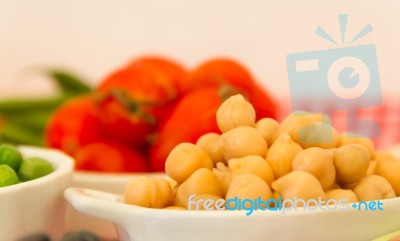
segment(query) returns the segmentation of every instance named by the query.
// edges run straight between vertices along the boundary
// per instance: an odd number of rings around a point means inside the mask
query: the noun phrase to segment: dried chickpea
[[[174,148],[169,155],[165,163],[165,169],[166,173],[178,183],[182,183],[197,170],[200,168],[206,168],[211,170],[213,167],[213,162],[206,152],[199,147],[193,144],[189,143],[181,143]]]
[[[337,189],[341,189],[340,185],[336,183],[335,183],[331,186],[330,190]]]
[[[307,112],[301,111],[296,111],[291,114],[284,119],[281,123],[277,133],[278,138],[282,133],[287,133],[290,135],[291,139],[297,143],[299,143],[299,137],[298,135],[300,130],[308,126],[311,126],[317,123],[317,118],[311,114]]]
[[[363,177],[365,176],[369,166],[371,158],[370,153],[365,146],[358,144],[350,144],[339,147],[335,152],[334,155],[334,163],[336,170],[337,179],[339,182],[349,184],[357,182]]]
[[[252,105],[247,101],[245,99],[241,94],[237,94],[228,98],[227,100],[223,102],[217,111],[216,116],[218,126],[221,132],[226,132],[240,126],[247,126],[254,127],[255,125],[256,114],[254,109]]]
[[[299,140],[299,144],[304,148],[317,147],[324,148],[328,149],[337,147],[339,142],[339,135],[335,128],[333,128],[330,124],[322,122],[324,123],[315,124],[311,126],[308,126],[300,130],[299,131],[298,136]]]
[[[356,195],[352,190],[338,189],[334,189],[330,190],[325,193],[326,195],[327,200],[332,199],[338,201],[341,199],[347,199],[347,202],[350,203],[358,202],[357,196]]]
[[[222,202],[217,200],[222,200],[224,199],[219,196],[218,196],[210,194],[201,194],[196,196],[192,199],[192,201],[190,205],[187,209],[190,210],[217,210],[216,205],[218,205],[217,202]]]
[[[292,165],[293,170],[299,170],[308,172],[315,176],[320,182],[324,190],[328,190],[332,187],[335,182],[336,174],[335,167],[333,163],[333,155],[330,151],[317,147],[310,147],[312,148],[305,149],[299,152],[294,159]]]
[[[374,174],[377,175],[384,177],[392,186],[395,191],[397,196],[400,196],[400,160],[398,159],[390,153],[386,152],[376,152],[376,166],[374,170]]]
[[[265,158],[267,151],[267,144],[264,139],[262,135],[254,128],[246,126],[241,126],[234,129],[228,131],[222,134],[220,139],[222,147],[223,147],[225,160],[228,160],[234,158],[238,158],[250,155],[257,155]]]
[[[206,168],[201,168],[196,171],[184,182],[180,185],[177,191],[177,196],[179,204],[182,204],[186,209],[188,206],[188,201],[189,197],[193,194],[197,196],[203,194],[209,194],[221,197],[223,196],[223,191],[219,183],[217,178],[212,171]]]
[[[254,174],[258,176],[264,180],[268,185],[270,185],[275,181],[274,174],[271,167],[265,159],[259,156],[251,155],[248,156],[240,158],[235,158],[231,159],[228,161],[229,169],[231,170],[232,174],[232,178],[234,178],[239,175],[241,175],[245,173],[249,173]]]
[[[384,178],[380,176],[375,175],[371,175],[360,180],[353,190],[357,197],[359,201],[368,201],[384,199],[396,197],[395,190],[394,192],[393,188],[388,181]]]
[[[279,192],[273,190],[272,193],[272,197],[270,198],[274,198],[272,199],[276,200],[277,203],[279,203],[279,199],[282,198]],[[276,207],[275,203],[271,202],[269,206],[270,208],[274,208]]]
[[[369,151],[372,159],[376,158],[375,157],[375,147],[371,139],[364,137],[359,136],[355,134],[349,133],[342,133],[339,137],[339,146],[341,146],[349,144],[360,144],[365,146]]]
[[[177,191],[179,187],[179,186],[177,183],[176,185],[172,187],[172,201],[171,205],[174,206],[178,206],[182,207],[183,206],[179,201],[177,197]]]
[[[340,183],[340,187],[343,189],[352,189],[359,183],[357,182],[353,183]]]
[[[275,179],[277,179],[282,176],[288,173],[292,170],[292,162],[294,158],[302,149],[302,148],[299,144],[295,143],[287,133],[283,133],[277,138],[270,148],[267,154],[266,159],[269,164],[273,170]]]
[[[372,175],[373,174],[376,167],[377,161],[375,160],[371,160],[368,168],[366,174],[366,176]]]
[[[307,201],[311,199],[318,200],[319,198],[322,200],[326,200],[326,196],[322,187],[318,179],[311,174],[307,172],[303,171],[298,171],[296,170],[280,178],[273,183],[272,186],[273,189],[281,194],[283,200],[289,199],[294,200],[295,198],[300,199]]]
[[[224,195],[226,195],[229,185],[231,181],[231,177],[232,175],[230,170],[229,169],[224,163],[221,162],[216,164],[216,168],[213,169],[213,172],[216,177],[217,177],[219,183],[223,190]]]
[[[271,146],[273,142],[277,137],[278,136],[276,136],[279,129],[279,125],[280,125],[277,121],[271,118],[264,118],[257,121],[255,128],[261,133],[265,140],[268,146]]]
[[[259,176],[252,174],[242,174],[232,179],[228,191],[226,195],[226,200],[233,198],[237,198],[242,200],[249,199],[253,200],[259,198],[266,200],[272,198],[272,193],[270,188],[266,182],[262,180]]]
[[[123,198],[124,202],[129,204],[152,208],[163,208],[167,206],[171,203],[172,199],[172,194],[171,185],[165,180],[161,178],[155,177],[150,177],[142,176],[133,179],[126,184],[124,190],[124,196]]]
[[[225,162],[222,146],[221,146],[219,141],[220,135],[219,135],[215,133],[208,133],[203,135],[197,140],[196,145],[203,149],[209,156],[212,160],[214,164],[214,165],[219,162]]]

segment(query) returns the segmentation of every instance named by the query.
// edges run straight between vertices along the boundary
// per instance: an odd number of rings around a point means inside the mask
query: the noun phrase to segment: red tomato
[[[264,89],[260,87],[245,67],[236,61],[226,58],[215,58],[204,63],[188,74],[186,81],[182,82],[184,85],[183,90],[187,91],[206,86],[220,86],[227,84],[240,90],[241,92],[246,93],[249,100],[253,105],[257,114],[257,118],[269,117],[276,118],[277,116],[277,107],[271,95]]]
[[[137,150],[130,147],[129,148],[119,143],[114,142],[110,141],[104,141],[100,142],[96,142],[92,143],[80,148],[77,152],[75,156],[76,162],[76,169],[81,170],[105,172],[147,172],[149,169],[146,162],[144,155]]]
[[[169,112],[169,104],[177,97],[178,93],[175,84],[184,74],[184,70],[174,63],[165,60],[154,58],[143,58],[122,69],[117,71],[103,81],[96,91],[103,97],[100,103],[101,111],[99,117],[105,125],[105,132],[111,137],[136,146],[145,146],[147,135],[155,130],[156,123],[165,113]]]
[[[153,56],[149,56],[141,58],[136,60],[131,63],[132,66],[139,66],[145,68],[152,68],[162,72],[166,73],[173,84],[175,88],[178,92],[180,94],[184,93],[183,88],[184,84],[183,83],[186,79],[187,72],[182,65],[172,60],[163,57]]]
[[[100,139],[105,138],[102,134],[103,125],[101,124],[100,120],[96,118],[96,114],[95,105],[91,96],[82,96],[70,100],[61,106],[54,112],[47,125],[45,133],[46,144],[50,147],[56,148],[64,151],[72,155],[79,147]]]
[[[199,137],[204,134],[210,132],[219,132],[219,131],[216,121],[216,112],[223,100],[220,94],[220,87],[208,87],[192,91],[183,97],[179,102],[171,114],[160,127],[157,133],[157,137],[156,141],[150,150],[150,159],[153,171],[164,171],[164,163],[171,150],[180,143],[185,142],[196,142]]]

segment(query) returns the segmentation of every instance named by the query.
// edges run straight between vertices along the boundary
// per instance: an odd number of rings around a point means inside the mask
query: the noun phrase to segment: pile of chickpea
[[[280,123],[268,117],[257,121],[254,107],[241,95],[235,95],[226,100],[217,111],[217,124],[223,134],[209,133],[199,138],[196,144],[181,143],[172,150],[165,163],[165,171],[171,179],[167,180],[160,178],[144,176],[132,179],[125,187],[124,198],[125,203],[151,208],[188,209],[188,198],[195,193],[195,199],[227,199],[234,198],[254,200],[260,197],[264,200],[272,198],[314,200],[341,199],[345,198],[350,202],[379,200],[400,196],[400,160],[387,152],[376,151],[372,141],[368,138],[356,137],[346,133],[340,135],[330,124],[329,119],[326,115],[303,112],[297,112],[290,115]]]

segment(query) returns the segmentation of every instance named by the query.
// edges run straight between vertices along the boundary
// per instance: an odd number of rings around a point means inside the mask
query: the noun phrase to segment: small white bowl
[[[166,173],[106,173],[83,171],[75,171],[73,175],[73,186],[83,188],[94,189],[119,195],[123,193],[124,185],[131,179],[138,176],[158,176],[165,177]],[[101,237],[112,240],[118,238],[118,235],[112,222],[85,215],[76,211],[68,205],[66,215],[66,231],[72,231],[87,230],[95,233]]]
[[[18,147],[24,157],[40,157],[50,162],[53,166],[55,170],[51,173],[43,177],[30,181],[10,186],[0,188],[0,241],[13,241],[25,236],[40,232],[45,233],[56,239],[62,236],[64,231],[65,209],[66,203],[63,199],[63,191],[71,185],[72,181],[72,175],[74,162],[71,158],[59,151],[54,150],[30,147]]]
[[[244,212],[236,211],[189,211],[154,209],[145,208],[126,204],[119,202],[121,196],[87,189],[75,188],[70,188],[65,191],[64,196],[71,205],[80,212],[114,222],[118,230],[121,241],[205,241],[219,241],[223,240],[236,241],[291,241],[295,240],[320,241],[366,241],[400,229],[400,198],[382,200],[384,207],[382,211],[360,211],[353,209],[345,211],[309,211],[299,210],[287,212],[284,216],[281,212],[267,211],[254,212],[251,216],[246,216]]]

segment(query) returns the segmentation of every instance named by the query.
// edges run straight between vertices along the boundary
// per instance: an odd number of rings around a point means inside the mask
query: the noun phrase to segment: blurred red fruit
[[[91,96],[80,96],[82,97],[77,97],[66,102],[55,111],[47,124],[45,136],[47,146],[65,151],[67,153],[73,155],[78,148],[92,142],[103,138],[102,133],[103,126],[100,121],[96,117],[95,105]]]
[[[77,152],[75,156],[76,162],[76,169],[81,170],[105,172],[145,172],[149,171],[144,155],[137,150],[134,149],[115,142],[107,141],[97,142],[92,143],[80,148]]]
[[[169,104],[177,97],[178,93],[175,84],[185,73],[183,69],[176,64],[163,59],[151,58],[143,58],[122,69],[117,71],[103,81],[97,89],[100,98],[99,105],[101,110],[99,117],[105,126],[105,132],[111,137],[136,146],[141,147],[146,146],[146,139],[147,135],[155,130],[157,120],[170,111]]]

